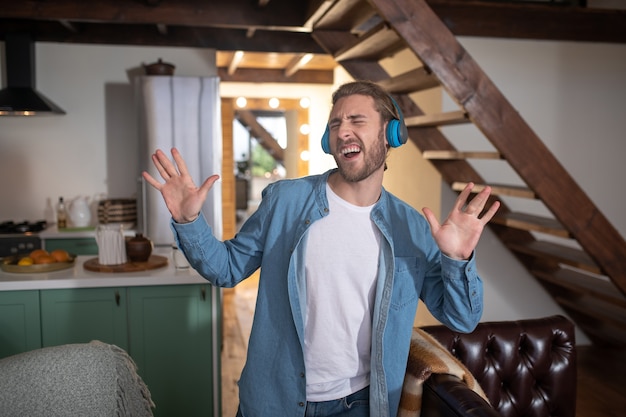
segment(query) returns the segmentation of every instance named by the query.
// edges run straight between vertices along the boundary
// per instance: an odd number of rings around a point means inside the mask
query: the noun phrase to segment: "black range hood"
[[[5,70],[7,86],[0,90],[0,116],[23,116],[46,115],[62,115],[66,112],[35,89],[35,57],[34,44],[28,34],[18,33],[6,33],[5,38]]]

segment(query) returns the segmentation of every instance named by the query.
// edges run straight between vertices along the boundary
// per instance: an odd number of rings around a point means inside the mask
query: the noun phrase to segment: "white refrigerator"
[[[222,139],[219,85],[219,77],[142,76],[135,79],[135,95],[139,118],[139,170],[150,172],[154,178],[162,179],[152,164],[151,156],[158,147],[168,153],[172,147],[178,148],[186,162],[190,173],[198,185],[210,175],[222,173]],[[139,175],[137,199],[137,230],[153,241],[155,246],[172,246],[174,240],[170,225],[171,216],[164,203],[160,194]],[[221,329],[221,290],[210,286],[212,290],[207,294],[211,304],[212,367],[214,371],[212,376],[214,416],[221,416],[221,379],[220,375]],[[218,239],[222,239],[221,181],[217,181],[212,188],[204,205],[202,211]]]
[[[172,147],[178,148],[186,162],[190,173],[198,186],[210,175],[221,174],[222,160],[222,140],[219,83],[219,77],[142,76],[137,78],[135,87],[139,116],[140,135],[139,142],[139,169],[148,171],[157,179],[161,179],[151,160],[151,156],[158,147],[168,154]],[[148,184],[139,176],[137,229],[151,239],[156,246],[171,246],[174,241],[170,225],[170,215],[159,192]],[[221,181],[217,181],[210,192],[202,210],[218,239],[222,237]]]

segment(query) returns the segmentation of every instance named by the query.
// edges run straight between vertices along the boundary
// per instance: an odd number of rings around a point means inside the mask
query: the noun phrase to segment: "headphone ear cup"
[[[397,133],[399,121],[395,119],[393,119],[388,122],[386,130],[386,135],[388,144],[392,147],[396,147],[400,145],[396,144],[398,143],[398,131]]]
[[[386,131],[386,135],[388,144],[392,147],[398,147],[406,143],[408,136],[408,132],[406,126],[403,122],[396,119],[391,119],[388,123]]]
[[[403,114],[399,106],[394,98],[390,95],[391,100],[399,115],[399,119],[393,119],[388,122],[386,133],[387,133],[387,138],[388,144],[392,147],[398,147],[406,143],[409,136],[407,127],[404,121]]]
[[[328,154],[332,153],[331,152],[330,147],[330,141],[329,137],[330,135],[329,126],[327,125],[324,133],[321,140],[321,146],[324,152]]]

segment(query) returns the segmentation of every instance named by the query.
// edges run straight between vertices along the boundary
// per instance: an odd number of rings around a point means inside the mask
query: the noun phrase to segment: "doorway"
[[[224,239],[232,238],[247,217],[254,212],[260,201],[261,192],[269,183],[284,178],[293,178],[309,174],[308,152],[309,148],[309,106],[307,100],[271,98],[246,98],[245,106],[237,105],[237,98],[222,98],[223,162],[222,182],[223,190]],[[223,289],[224,337],[222,355],[222,407],[225,415],[235,415],[238,391],[236,382],[243,366],[255,306],[259,275],[259,271],[233,289]],[[237,113],[247,111],[263,129],[253,133],[237,119]],[[272,149],[278,156],[280,162],[269,153]],[[271,139],[275,142],[262,143]],[[249,120],[247,124],[255,123]]]
[[[236,209],[237,229],[253,213],[260,202],[262,190],[272,182],[286,178],[294,178],[308,174],[308,134],[309,130],[308,109],[309,105],[307,99],[259,98],[247,98],[239,97],[234,99],[233,122],[233,151],[236,183]]]

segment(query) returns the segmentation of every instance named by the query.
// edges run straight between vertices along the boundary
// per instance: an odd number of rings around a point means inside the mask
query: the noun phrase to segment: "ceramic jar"
[[[174,74],[175,66],[172,64],[165,62],[164,63],[160,57],[157,62],[149,64],[143,64],[146,75],[168,75],[170,76]]]
[[[144,237],[141,233],[136,233],[135,237],[130,238],[126,240],[126,251],[128,259],[132,262],[145,262],[149,259],[152,252],[153,246],[152,242],[148,238]]]

